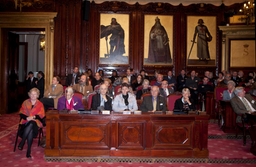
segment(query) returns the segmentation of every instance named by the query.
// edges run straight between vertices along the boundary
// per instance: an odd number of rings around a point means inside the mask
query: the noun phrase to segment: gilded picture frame
[[[171,15],[144,15],[144,59],[143,61],[144,65],[172,65],[173,63],[173,16]],[[160,26],[158,26],[159,24],[160,22]],[[159,27],[161,28],[156,28]]]
[[[217,25],[216,27],[217,20],[216,16],[187,16],[187,48],[186,46],[187,64],[189,66],[215,66],[216,64],[216,50]]]
[[[255,40],[251,39],[232,39],[228,42],[230,42],[230,47],[229,51],[230,59],[230,67],[256,67],[256,63],[255,46]]]
[[[109,14],[101,13],[100,16],[100,30],[99,57],[99,64],[115,65],[116,64],[120,65],[129,63],[129,14]]]

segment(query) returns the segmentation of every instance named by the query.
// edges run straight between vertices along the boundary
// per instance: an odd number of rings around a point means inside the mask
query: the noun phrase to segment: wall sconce
[[[238,11],[241,13],[245,15],[245,17],[241,17],[240,19],[241,21],[246,20],[246,24],[248,25],[250,23],[255,22],[255,2],[253,0],[249,0],[251,1],[248,1],[244,3],[242,8]]]
[[[43,51],[45,50],[45,35],[40,35],[39,43],[40,47],[40,50]]]

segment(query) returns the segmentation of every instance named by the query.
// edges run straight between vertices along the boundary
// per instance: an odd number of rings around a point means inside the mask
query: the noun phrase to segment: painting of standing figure
[[[129,35],[128,37],[129,27],[129,15],[125,14],[101,14],[100,31],[100,48],[99,63],[102,64],[128,64],[128,54],[126,51],[130,50],[129,49],[128,43]]]
[[[145,18],[145,26],[144,57],[144,64],[158,64],[165,65],[165,64],[169,65],[172,63],[172,59],[171,55],[172,51],[171,52],[172,40],[172,16],[152,16],[146,15]]]
[[[216,52],[216,17],[212,16],[203,16],[205,17],[197,16],[188,16],[187,19],[187,65],[210,65],[215,66]]]

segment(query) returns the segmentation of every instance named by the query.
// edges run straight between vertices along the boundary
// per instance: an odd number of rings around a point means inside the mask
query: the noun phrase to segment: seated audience
[[[167,96],[174,93],[174,88],[169,86],[168,87],[168,82],[165,80],[163,80],[161,86],[160,91],[160,95],[161,95],[165,98],[167,98]]]
[[[172,71],[170,69],[167,74],[168,75],[164,77],[164,81],[165,79],[168,83],[168,86],[171,87],[173,87],[174,90],[176,90],[176,83],[177,85],[176,79],[173,75]]]
[[[145,70],[141,69],[143,70],[140,70],[140,74],[142,77],[142,81],[145,79],[149,80],[149,78]]]
[[[234,93],[235,91],[236,96],[230,100],[231,104],[231,105],[234,111],[234,112],[238,114],[236,121],[239,122],[241,122],[241,118],[240,114],[245,114],[246,119],[245,120],[245,121],[251,123],[249,124],[255,125],[256,121],[256,103],[254,98],[249,94],[245,94],[245,91],[243,87],[236,87]],[[251,148],[250,150],[255,156],[256,154],[256,129],[254,128],[249,128],[249,132],[252,142]]]
[[[231,78],[231,74],[227,73],[224,77],[224,78],[219,84],[219,86],[226,86],[229,80],[230,82]]]
[[[221,72],[218,73],[218,78],[216,79],[215,84],[217,86],[219,86],[222,81],[223,83],[224,78],[224,74]]]
[[[249,91],[249,92],[252,96],[256,96],[256,82],[254,82],[250,90]]]
[[[240,78],[240,82],[243,83],[244,81],[244,72],[241,70],[239,70],[238,73],[238,78]]]
[[[112,100],[114,96],[114,90],[112,85],[111,84],[111,80],[107,78],[105,78],[103,83],[107,86],[107,93],[106,93]]]
[[[63,96],[59,98],[58,103],[57,109],[60,110],[73,110],[84,109],[84,107],[82,103],[81,99],[75,96],[74,95],[74,91],[72,87],[67,87],[65,90],[65,95],[63,95]]]
[[[79,92],[83,94],[84,98],[86,99],[88,95],[89,94],[93,92],[93,89],[91,85],[89,85],[87,77],[84,73],[83,75],[81,75],[79,83],[74,85],[73,88],[75,92]]]
[[[52,84],[48,86],[48,87],[44,93],[44,97],[39,100],[43,103],[45,110],[46,111],[50,108],[58,109],[57,108],[58,99],[62,96],[63,92],[63,87],[60,83],[59,85],[60,79],[58,76],[54,76],[52,80]]]
[[[163,79],[163,75],[162,74],[158,74],[157,77],[157,79],[155,83],[153,84],[156,86],[161,87],[161,86]]]
[[[235,96],[234,92],[236,84],[234,81],[230,80],[229,82],[228,80],[227,87],[228,89],[223,91],[223,100],[230,100]]]
[[[101,69],[99,69],[98,72],[102,79],[104,79],[104,71]]]
[[[142,85],[142,89],[138,90],[137,89],[136,95],[136,99],[141,99],[141,97],[143,94],[150,93],[151,88],[150,90],[149,80],[145,79],[144,78]]]
[[[45,112],[43,104],[38,100],[39,95],[39,91],[37,88],[33,88],[29,91],[28,96],[29,94],[29,99],[25,100],[22,104],[21,109],[20,107],[21,128],[19,132],[19,135],[22,139],[18,146],[18,150],[22,150],[24,145],[27,139],[27,145],[28,143],[26,155],[27,158],[31,158],[31,148],[33,140],[33,138],[36,138],[38,134],[38,128],[42,128],[43,126],[43,119],[45,116]]]
[[[91,69],[89,69],[84,73],[86,73],[88,77],[88,81],[91,82],[93,79],[94,78],[93,73]]]
[[[135,82],[136,78],[133,74],[133,69],[132,68],[128,68],[126,71],[126,78],[128,79],[128,83],[130,86],[133,82],[134,80]]]
[[[111,97],[110,97],[107,95],[108,87],[106,84],[101,84],[100,86],[99,93],[97,93],[97,94],[93,96],[92,101],[92,110],[100,110],[98,111],[106,110],[110,110],[111,112],[112,108],[112,101]]]
[[[241,81],[241,80],[238,76],[238,75],[237,71],[233,71],[232,73],[231,80],[233,80],[235,83],[237,87]]]
[[[185,85],[187,78],[185,70],[181,70],[180,74],[177,76],[177,90],[181,92],[182,90],[185,86]]]
[[[91,84],[94,91],[94,87],[97,85],[101,85],[99,84],[103,83],[103,79],[102,79],[100,74],[97,72],[96,74],[95,72],[95,77],[92,79]]]
[[[119,78],[118,74],[116,70],[114,70],[112,71],[112,75],[109,79],[111,80],[111,83],[115,83],[115,81]]]
[[[73,72],[74,73],[68,74],[68,76],[66,78],[66,86],[71,86],[77,84],[79,82],[80,78],[79,68],[78,67],[74,67]]]
[[[198,101],[198,99],[197,101],[198,97],[198,83],[200,82],[200,78],[196,76],[196,72],[194,71],[195,70],[191,71],[190,77],[187,78],[186,83],[187,84],[185,84],[187,88],[189,88],[192,100],[193,98],[196,105]]]
[[[249,76],[245,79],[245,82],[241,85],[244,87],[251,88],[253,86],[254,82],[254,81],[253,77]]]
[[[136,91],[136,89],[137,87],[142,85],[143,79],[142,81],[142,77],[139,73],[139,75],[137,75],[136,80],[132,83],[131,87],[132,85],[132,90],[135,91]]]
[[[114,112],[121,112],[127,110],[131,111],[135,111],[138,110],[137,102],[135,96],[131,93],[129,92],[129,88],[130,88],[129,84],[125,83],[124,82],[121,86],[121,94],[119,94],[115,97],[113,101],[113,105],[112,107]]]
[[[161,111],[165,112],[167,109],[166,104],[167,106],[166,102],[166,98],[163,98],[165,97],[159,95],[159,87],[157,86],[152,86],[151,91],[151,95],[149,96],[144,97],[143,100],[142,105],[141,103],[140,110],[143,112],[150,112]]]
[[[209,92],[213,92],[214,88],[212,83],[210,82],[208,77],[206,75],[203,79],[202,83],[199,83],[197,90],[199,91],[197,92],[201,94],[205,97],[206,97],[206,93]]]
[[[186,112],[197,109],[195,107],[195,105],[193,100],[190,96],[190,90],[187,88],[183,88],[182,91],[182,97],[179,99],[178,99],[175,101],[174,110]]]

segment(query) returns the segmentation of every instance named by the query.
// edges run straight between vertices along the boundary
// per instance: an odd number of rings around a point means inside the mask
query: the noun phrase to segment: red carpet
[[[123,158],[93,157],[89,158],[84,157],[73,159],[72,158],[73,162],[67,162],[69,158],[62,159],[62,162],[51,162],[50,159],[45,160],[44,153],[44,149],[37,146],[37,139],[35,139],[33,144],[32,151],[33,159],[28,159],[25,157],[26,151],[26,144],[23,150],[21,151],[17,149],[16,152],[13,152],[15,138],[19,117],[17,113],[15,114],[5,114],[0,117],[0,166],[5,167],[23,167],[27,166],[36,167],[43,167],[47,166],[52,167],[223,167],[256,167],[256,156],[252,155],[249,151],[250,145],[250,138],[247,138],[247,142],[246,146],[243,146],[241,136],[239,136],[239,139],[236,139],[234,135],[228,135],[222,132],[218,127],[217,123],[209,123],[209,133],[208,146],[210,154],[208,159],[194,159],[184,158],[180,159],[166,158]]]

